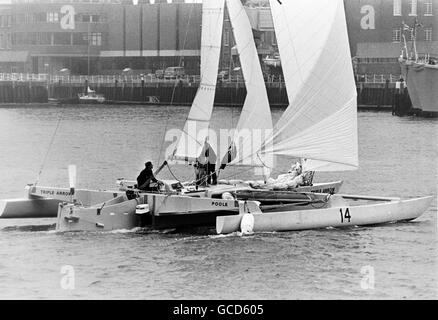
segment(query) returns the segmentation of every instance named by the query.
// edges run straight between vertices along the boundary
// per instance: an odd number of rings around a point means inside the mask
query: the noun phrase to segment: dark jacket
[[[157,182],[159,181],[155,178],[153,173],[151,169],[145,168],[139,175],[137,178],[137,185],[139,189],[145,189],[149,188],[149,184],[152,182]]]

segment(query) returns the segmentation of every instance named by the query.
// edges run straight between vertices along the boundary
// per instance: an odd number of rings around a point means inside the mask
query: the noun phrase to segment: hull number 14
[[[349,220],[345,222],[348,222],[348,224],[351,220],[351,216],[349,210],[349,208],[346,208],[345,211],[341,208],[340,209],[341,223],[344,223],[345,220]]]

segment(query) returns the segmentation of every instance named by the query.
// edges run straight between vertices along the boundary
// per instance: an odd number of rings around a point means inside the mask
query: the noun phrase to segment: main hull
[[[71,193],[70,189],[39,186],[29,186],[27,192],[28,198],[4,200],[0,200],[0,218],[8,219],[17,218],[56,218],[58,213],[58,204],[62,202],[70,203],[74,200],[85,207],[89,207],[101,203],[105,202],[125,194],[125,191],[117,190],[100,190],[76,189],[74,196]],[[247,186],[217,185],[194,192],[188,192],[187,195],[205,198],[220,198],[224,192],[236,190],[252,190]],[[290,192],[293,197],[296,192],[338,193],[343,181],[334,181],[336,182],[318,183],[311,186],[300,187]]]
[[[131,229],[137,227],[144,227],[148,226],[155,229],[208,225],[209,226],[214,226],[217,216],[230,215],[239,215],[239,205],[237,201],[231,200],[192,197],[177,195],[167,195],[151,193],[144,193],[134,199],[130,199],[123,195],[113,199],[105,204],[101,204],[90,207],[87,207],[64,203],[59,205],[56,230],[61,231],[106,231],[122,229]],[[147,204],[147,212],[138,213],[137,206]]]
[[[436,87],[438,80],[438,65],[432,65],[404,60],[400,62],[403,77],[406,79],[407,87],[413,108],[420,110],[422,114],[434,116],[438,115],[438,91]]]
[[[392,199],[382,199],[384,203],[371,204],[354,206],[342,201],[329,208],[309,210],[284,211],[268,213],[256,212],[252,213],[248,212],[254,217],[253,232],[270,231],[287,231],[313,229],[332,227],[342,227],[379,224],[397,221],[410,220],[417,218],[426,211],[432,201],[432,197],[426,197],[406,200]],[[247,212],[242,212],[239,216],[225,217],[218,217],[216,223],[216,230],[218,234],[225,234],[240,231],[242,219]],[[361,197],[349,197],[359,199]]]
[[[218,199],[206,197],[195,197],[183,195],[169,195],[154,193],[142,193],[137,195],[135,199],[129,199],[125,194],[103,203],[89,207],[68,203],[63,203],[59,205],[56,230],[61,231],[107,231],[121,229],[131,229],[137,227],[150,227],[154,229],[163,229],[185,227],[207,226],[214,227],[216,223],[216,218],[220,216],[237,215],[242,211],[246,202],[232,199]],[[327,198],[326,194],[312,195],[313,200],[322,201]],[[310,205],[306,206],[300,198],[299,208],[314,208]],[[142,205],[146,205],[147,209],[137,209]],[[268,207],[265,211],[272,211],[276,208]],[[290,201],[289,206],[294,207],[294,203]],[[296,196],[301,198],[300,193]],[[310,198],[306,198],[308,203]],[[279,206],[284,208],[284,204]]]
[[[136,216],[135,213],[136,206],[142,202],[137,199],[133,199],[129,200],[126,196],[120,196],[112,200],[112,202],[106,205],[102,204],[97,206],[87,207],[78,207],[73,204],[61,203],[58,209],[56,228],[57,231],[107,231],[123,229],[131,229],[141,225],[140,217]]]

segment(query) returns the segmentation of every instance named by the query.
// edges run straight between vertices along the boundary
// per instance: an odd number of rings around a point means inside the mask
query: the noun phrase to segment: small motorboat
[[[99,94],[95,92],[95,91],[88,87],[87,91],[84,93],[79,93],[78,95],[79,101],[79,103],[102,103],[106,100],[103,94]]]
[[[281,62],[280,57],[278,54],[274,54],[276,55],[266,56],[263,60],[264,64],[268,66],[275,67],[281,67]]]

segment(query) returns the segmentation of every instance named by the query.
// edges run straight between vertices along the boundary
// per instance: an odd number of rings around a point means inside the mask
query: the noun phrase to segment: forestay
[[[201,81],[182,132],[173,155],[172,160],[183,160],[191,162],[195,161],[202,149],[205,141],[208,136],[209,125],[212,112],[217,81],[217,76],[221,46],[224,9],[224,0],[204,0],[202,8],[202,25],[201,48]],[[210,143],[215,150],[215,142],[213,138]]]
[[[289,101],[289,106],[274,127],[274,136],[267,140],[273,141],[273,154],[284,155],[309,159],[307,166],[308,170],[334,171],[343,170],[353,170],[358,167],[357,116],[356,90],[352,66],[347,30],[343,0],[324,0],[284,1],[270,0],[270,4]]]

